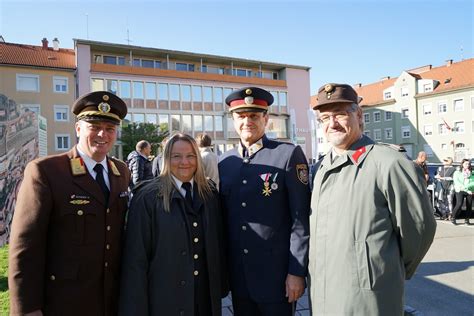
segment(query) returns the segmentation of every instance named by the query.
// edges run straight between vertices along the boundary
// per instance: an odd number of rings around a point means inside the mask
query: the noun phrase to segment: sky
[[[123,44],[127,44],[127,38],[133,45],[224,56],[311,67],[310,74],[311,95],[316,94],[319,87],[328,82],[371,84],[386,76],[398,77],[402,71],[426,65],[441,66],[449,59],[456,61],[473,57],[473,30],[474,0],[399,0],[357,1],[335,0],[291,1],[274,0],[234,1],[230,0],[192,1],[151,1],[71,0],[51,1],[0,0],[0,33],[7,42],[40,45],[43,37],[48,38],[51,44],[53,38],[58,37],[61,47],[73,48],[73,38]]]

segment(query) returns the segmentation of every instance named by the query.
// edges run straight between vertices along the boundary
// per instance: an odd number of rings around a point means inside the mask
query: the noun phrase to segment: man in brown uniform
[[[11,315],[116,315],[117,309],[119,267],[121,252],[121,242],[128,197],[127,190],[130,174],[126,165],[118,160],[107,157],[117,138],[117,127],[128,111],[125,103],[117,96],[108,92],[98,91],[82,96],[73,104],[73,113],[77,115],[76,132],[79,142],[73,149],[66,153],[38,159],[31,162],[26,167],[13,218],[9,254],[9,282]]]

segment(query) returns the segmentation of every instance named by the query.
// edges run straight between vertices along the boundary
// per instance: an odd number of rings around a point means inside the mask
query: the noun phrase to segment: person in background
[[[413,162],[408,159],[402,149],[395,145],[378,143],[363,134],[363,115],[358,95],[350,85],[329,83],[319,89],[315,108],[318,121],[327,140],[332,146],[329,152],[318,162],[312,192],[310,224],[309,266],[311,307],[313,315],[404,315],[404,279],[410,279],[432,243],[436,226],[424,179]]]
[[[268,108],[273,102],[272,93],[254,86],[233,91],[226,99],[235,129],[240,139],[238,147],[224,153],[219,160],[220,190],[227,222],[230,275],[233,307],[235,316],[286,316],[293,315],[296,302],[304,293],[308,254],[310,197],[307,160],[301,148],[292,144],[270,139],[265,135],[265,128],[269,119]]]
[[[136,143],[136,150],[130,153],[127,158],[128,165],[132,175],[132,180],[130,185],[131,189],[135,186],[141,181],[149,180],[153,178],[152,169],[152,164],[148,158],[151,153],[151,145],[147,140],[142,140]]]
[[[456,169],[452,166],[453,160],[451,157],[446,157],[448,158],[443,159],[443,166],[438,168],[437,173],[434,178],[438,180],[437,184],[436,193],[438,200],[438,207],[442,214],[442,219],[451,220],[453,209],[453,198],[454,194],[453,175]]]
[[[119,315],[178,315],[211,316],[221,315],[221,297],[228,294],[225,268],[223,222],[221,205],[215,185],[205,177],[201,159],[195,140],[189,135],[179,133],[172,136],[166,143],[163,158],[163,169],[159,177],[138,186],[134,192],[128,216],[121,279],[120,308]]]
[[[413,162],[422,169],[423,173],[426,183],[428,183],[429,178],[429,174],[427,164],[427,157],[425,152],[424,151],[420,151],[418,154],[417,159]]]
[[[168,137],[164,137],[166,138],[163,138],[160,144],[157,149],[157,153],[152,162],[152,171],[153,177],[157,177],[159,176],[162,169],[163,161],[162,163],[163,157],[163,151],[165,146],[168,139]]]
[[[462,159],[460,169],[455,171],[453,177],[455,194],[456,196],[456,204],[453,210],[451,220],[454,225],[457,225],[456,218],[462,207],[465,198],[466,201],[466,213],[465,224],[470,225],[470,218],[472,210],[472,197],[474,190],[474,175],[472,172],[472,168],[468,159]]]
[[[202,133],[196,136],[196,141],[198,145],[203,162],[205,172],[205,176],[212,180],[216,185],[216,187],[219,187],[218,159],[217,155],[213,152],[212,145],[212,139],[208,134]]]
[[[122,234],[128,202],[128,189],[130,173],[125,163],[107,156],[117,138],[117,129],[127,112],[126,104],[114,94],[102,90],[81,96],[71,107],[78,120],[75,125],[78,144],[67,153],[36,159],[27,165],[15,208],[10,238],[8,283],[10,292],[10,315],[67,315],[71,316],[96,315],[116,315],[118,307],[118,279],[122,246]]]

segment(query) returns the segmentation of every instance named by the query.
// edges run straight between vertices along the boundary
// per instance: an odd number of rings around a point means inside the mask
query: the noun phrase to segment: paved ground
[[[462,224],[455,226],[446,221],[438,221],[438,225],[435,239],[429,251],[420,265],[414,277],[406,283],[405,304],[406,302],[405,314],[416,316],[442,316],[446,315],[469,316],[474,316],[474,225],[468,226]],[[307,292],[297,303],[296,316],[310,316]],[[233,316],[230,297],[226,297],[223,301],[223,316]],[[465,220],[458,220],[459,224]]]

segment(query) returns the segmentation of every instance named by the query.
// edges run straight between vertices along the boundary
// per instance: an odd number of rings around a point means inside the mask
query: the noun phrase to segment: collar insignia
[[[109,163],[112,171],[115,176],[120,176],[120,173],[114,162],[111,160],[109,160]]]
[[[87,173],[86,170],[83,160],[79,157],[80,158],[74,158],[70,160],[71,170],[73,175],[75,176],[80,175],[84,175]]]
[[[366,152],[366,150],[365,146],[363,146],[359,148],[352,154],[353,161],[354,160],[357,164],[360,156]]]

